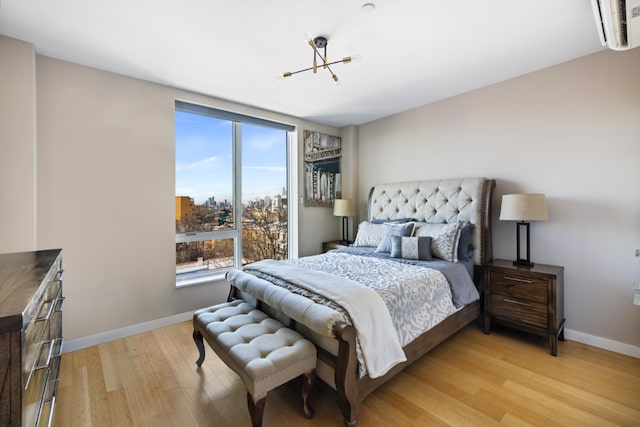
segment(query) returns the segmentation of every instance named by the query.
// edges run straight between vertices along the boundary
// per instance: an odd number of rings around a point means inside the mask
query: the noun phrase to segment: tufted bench
[[[303,391],[303,405],[305,417],[309,418],[314,414],[308,404],[308,397],[315,378],[316,354],[315,346],[299,334],[242,300],[236,300],[195,311],[193,318],[194,331],[193,338],[199,351],[199,357],[196,363],[200,368],[205,358],[203,338],[223,361],[240,376],[247,389],[247,401],[253,426],[261,426],[265,403],[269,391],[301,375],[305,375]]]

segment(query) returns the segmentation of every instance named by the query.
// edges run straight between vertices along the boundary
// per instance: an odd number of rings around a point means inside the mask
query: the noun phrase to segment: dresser
[[[502,260],[494,260],[485,267],[485,294],[484,331],[487,335],[490,331],[492,321],[528,332],[548,337],[550,355],[557,356],[557,339],[564,340],[564,268],[560,266],[536,264],[532,267],[515,266],[512,261]]]
[[[64,301],[62,290],[62,249],[5,254],[0,254],[0,426],[20,426],[25,427],[50,425],[53,415],[63,341],[62,334],[62,312]]]

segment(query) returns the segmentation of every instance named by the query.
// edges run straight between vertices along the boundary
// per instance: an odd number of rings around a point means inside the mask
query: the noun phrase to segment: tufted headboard
[[[368,220],[381,219],[385,220],[390,219],[412,218],[418,221],[441,223],[450,223],[465,220],[475,224],[473,239],[474,251],[474,265],[482,266],[492,259],[491,223],[491,202],[495,181],[484,178],[456,178],[450,179],[415,181],[376,185],[370,190],[367,216]]]

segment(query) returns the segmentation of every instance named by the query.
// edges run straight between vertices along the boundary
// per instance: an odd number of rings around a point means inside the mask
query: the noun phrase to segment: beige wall
[[[498,221],[501,194],[517,192],[543,192],[548,196],[549,221],[531,223],[532,261],[565,266],[567,328],[580,340],[596,339],[596,344],[609,340],[636,347],[640,346],[640,307],[632,305],[632,286],[640,281],[640,259],[633,254],[640,245],[640,73],[640,48],[625,52],[605,51],[508,81],[360,126],[358,168],[360,213],[363,217],[367,191],[375,183],[439,177],[484,176],[498,179],[494,207],[494,255],[498,258],[515,259],[515,223]]]
[[[532,260],[566,266],[566,325],[572,332],[640,347],[640,336],[634,328],[640,324],[640,307],[631,305],[631,285],[640,282],[640,260],[633,253],[640,245],[640,97],[640,51],[600,53],[361,126],[336,129],[41,56],[34,57],[32,45],[0,36],[0,89],[9,95],[0,97],[1,186],[0,204],[20,204],[21,214],[2,212],[0,252],[62,246],[65,251],[65,337],[73,340],[193,310],[226,298],[227,286],[221,283],[176,289],[174,279],[174,193],[173,102],[176,98],[293,124],[298,127],[298,192],[303,193],[302,129],[311,129],[343,136],[344,153],[345,195],[357,199],[362,219],[368,190],[374,183],[425,178],[479,175],[496,178],[498,183],[494,206],[494,252],[497,257],[514,258],[514,224],[497,221],[501,194],[512,192],[545,192],[548,196],[550,221],[532,224]],[[296,242],[301,256],[319,252],[323,241],[340,237],[340,223],[327,208],[304,208],[296,195],[300,235]],[[123,201],[130,209],[118,209]]]
[[[36,232],[35,228],[36,204],[36,143],[35,120],[36,109],[35,98],[35,52],[30,44],[0,35],[0,253],[24,251],[35,249]]]
[[[0,205],[11,203],[19,214],[1,218],[11,224],[2,227],[2,251],[26,250],[59,247],[64,249],[66,304],[64,318],[65,339],[75,340],[191,311],[226,299],[228,285],[224,282],[180,288],[175,288],[174,179],[174,100],[179,99],[293,124],[299,129],[298,146],[302,144],[302,129],[310,129],[339,135],[340,130],[294,118],[251,108],[42,56],[35,56],[31,45],[0,36],[0,69],[3,94],[0,104],[0,126],[2,185]],[[307,208],[298,205],[300,235],[312,234],[296,242],[301,256],[319,252],[323,241],[338,238],[337,221],[328,209]],[[14,126],[7,130],[3,124],[14,122]],[[37,163],[35,148],[37,124]],[[301,189],[302,176],[298,180]]]

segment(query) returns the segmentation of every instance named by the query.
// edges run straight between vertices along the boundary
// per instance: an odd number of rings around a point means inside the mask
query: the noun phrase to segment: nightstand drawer
[[[526,324],[543,328],[547,328],[548,324],[548,317],[547,312],[548,308],[546,303],[538,303],[498,294],[491,294],[491,311],[493,316]]]
[[[520,300],[525,300],[529,302],[537,303],[546,305],[548,301],[548,282],[544,280],[501,273],[491,272],[491,290],[492,294],[498,294]]]

